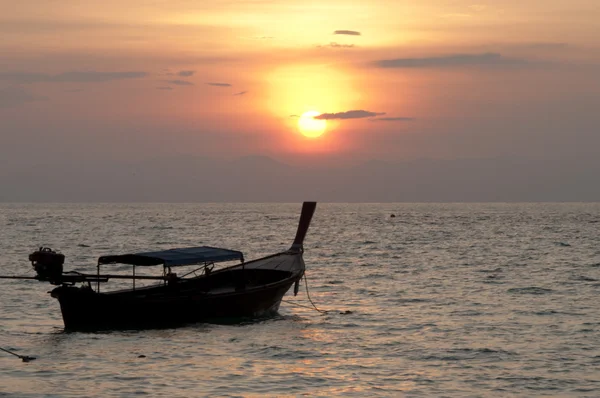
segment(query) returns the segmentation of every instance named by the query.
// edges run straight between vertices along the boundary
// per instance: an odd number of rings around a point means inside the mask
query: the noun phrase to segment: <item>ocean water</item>
[[[312,300],[325,314],[312,309],[303,283],[298,297],[288,294],[276,318],[235,325],[194,324],[176,329],[95,333],[63,333],[58,303],[47,294],[52,286],[34,281],[0,280],[0,347],[38,358],[28,364],[0,351],[0,396],[33,397],[110,397],[291,396],[496,397],[515,396],[600,397],[600,204],[319,204],[305,243],[308,287]],[[61,250],[67,257],[66,268],[92,272],[99,255],[191,245],[212,245],[242,250],[249,259],[288,249],[295,232],[301,204],[0,204],[0,273],[33,275],[26,255],[43,244]]]

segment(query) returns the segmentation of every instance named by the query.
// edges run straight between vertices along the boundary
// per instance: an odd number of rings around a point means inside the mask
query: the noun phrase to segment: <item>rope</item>
[[[293,301],[282,299],[282,303],[283,302],[300,307],[301,307],[313,310],[314,309],[313,307],[301,304],[294,301]]]
[[[297,302],[288,300],[282,299],[282,301],[290,304],[309,309],[313,309],[323,314],[327,314],[329,312],[324,310],[320,310],[311,299],[308,287],[308,281],[306,277],[306,274],[303,274],[304,279],[305,281],[305,285],[308,299],[312,305],[312,307],[298,303]]]
[[[308,284],[308,280],[306,276],[306,274],[305,272],[303,276],[305,281],[305,286],[307,294],[307,296],[310,302],[316,311],[317,311],[323,314],[327,314],[328,312],[329,311],[321,310],[318,308],[317,307],[313,301],[310,296]]]
[[[321,310],[317,308],[317,307],[310,297],[310,293],[308,291],[308,279],[306,276],[306,271],[303,276],[304,276],[304,285],[306,288],[306,296],[315,309],[316,310],[320,312],[322,314],[327,314],[327,311]]]
[[[28,362],[36,359],[35,357],[23,356],[15,353],[9,350],[0,347],[0,351],[1,350],[8,353],[13,355],[21,359],[22,359],[23,362]]]

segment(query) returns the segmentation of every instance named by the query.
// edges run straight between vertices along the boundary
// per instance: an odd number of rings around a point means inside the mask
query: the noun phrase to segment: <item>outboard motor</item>
[[[62,279],[63,267],[65,257],[64,255],[46,247],[41,247],[36,251],[29,255],[29,259],[32,263],[33,267],[37,273],[37,279],[52,282],[59,281]]]

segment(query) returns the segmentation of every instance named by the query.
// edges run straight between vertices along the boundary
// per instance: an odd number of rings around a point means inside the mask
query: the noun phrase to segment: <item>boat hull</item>
[[[100,294],[71,287],[62,290],[57,297],[60,305],[66,331],[81,331],[139,329],[172,327],[184,324],[206,321],[224,321],[238,319],[265,317],[276,313],[283,297],[294,282],[284,285],[255,291],[214,297],[200,295],[160,300],[128,299],[112,297],[107,294]]]
[[[146,288],[133,291],[98,293],[87,287],[62,286],[53,290],[52,294],[59,302],[66,331],[86,331],[142,329],[173,327],[196,322],[213,322],[217,323],[241,321],[245,319],[260,318],[276,314],[283,297],[293,284],[302,277],[302,272],[292,272],[238,268],[206,277],[193,278],[176,284]]]

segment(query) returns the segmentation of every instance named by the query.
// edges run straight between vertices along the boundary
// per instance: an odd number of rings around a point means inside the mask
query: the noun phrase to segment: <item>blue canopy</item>
[[[243,261],[243,256],[242,252],[219,248],[203,246],[204,247],[176,248],[162,251],[148,252],[134,254],[116,255],[103,256],[98,259],[99,264],[120,264],[143,265],[158,265],[163,264],[166,266],[180,266],[214,262],[220,262],[238,260]]]

